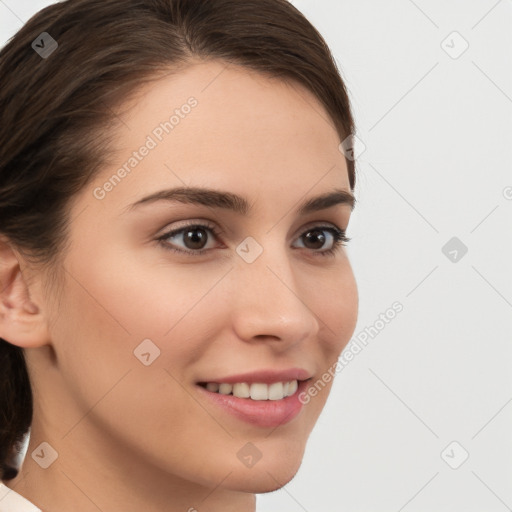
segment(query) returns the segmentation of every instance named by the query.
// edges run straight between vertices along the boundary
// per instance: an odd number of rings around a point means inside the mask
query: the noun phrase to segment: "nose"
[[[239,338],[247,342],[267,342],[272,344],[275,350],[285,351],[309,338],[316,338],[321,322],[317,315],[320,311],[315,311],[315,304],[307,304],[307,284],[311,285],[311,281],[299,277],[284,247],[272,248],[267,246],[259,257],[250,264],[240,259],[231,273],[233,292],[231,296],[232,325]]]

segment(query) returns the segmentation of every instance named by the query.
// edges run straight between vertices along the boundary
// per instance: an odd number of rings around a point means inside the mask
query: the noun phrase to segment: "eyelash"
[[[198,256],[209,251],[210,249],[189,250],[177,249],[177,248],[164,241],[167,239],[178,234],[191,230],[198,229],[204,229],[211,232],[216,239],[223,234],[212,225],[194,223],[182,227],[178,229],[167,232],[157,239],[164,248],[180,254],[188,254]],[[333,256],[352,239],[345,235],[345,231],[333,226],[326,226],[318,225],[307,229],[302,235],[311,231],[319,230],[328,231],[333,235],[333,244],[332,248],[323,251],[317,250],[319,251],[312,250],[313,252],[323,256]]]

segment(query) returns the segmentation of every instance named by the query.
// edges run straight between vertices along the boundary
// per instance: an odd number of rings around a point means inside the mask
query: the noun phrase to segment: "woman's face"
[[[82,460],[89,473],[96,460],[102,460],[102,475],[136,461],[140,473],[151,471],[206,485],[260,493],[279,488],[293,477],[300,465],[307,439],[325,403],[332,383],[328,381],[304,406],[296,397],[330,370],[354,332],[358,303],[356,283],[344,246],[334,244],[333,228],[347,229],[352,207],[344,201],[298,211],[310,199],[338,191],[350,192],[346,161],[338,148],[340,140],[327,113],[317,99],[304,88],[219,62],[200,63],[146,86],[131,107],[119,117],[115,158],[72,203],[69,248],[65,256],[63,286],[53,308],[47,302],[50,340],[56,355],[49,371],[33,371],[36,400],[34,421],[64,459]],[[172,188],[215,190],[216,196],[197,193],[186,199],[184,193],[170,197]],[[295,386],[275,383],[308,379],[291,397],[280,399],[285,388],[292,393]],[[232,383],[237,394],[252,393],[253,399],[227,396]],[[274,400],[252,400],[263,397],[269,389]],[[183,229],[198,223],[202,228]]]

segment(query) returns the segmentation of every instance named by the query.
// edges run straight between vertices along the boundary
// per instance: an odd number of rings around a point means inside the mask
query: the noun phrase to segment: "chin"
[[[259,461],[251,468],[243,469],[237,468],[226,482],[230,489],[238,491],[260,494],[272,492],[281,488],[291,481],[297,473],[302,463],[303,451],[299,454],[285,455],[278,453],[264,461],[263,458]]]

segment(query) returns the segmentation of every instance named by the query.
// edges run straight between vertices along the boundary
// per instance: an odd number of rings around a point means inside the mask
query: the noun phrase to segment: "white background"
[[[334,54],[350,93],[359,137],[365,148],[357,160],[356,206],[348,233],[352,239],[348,249],[360,291],[360,315],[354,338],[371,326],[397,300],[405,309],[368,341],[368,345],[337,375],[329,401],[309,441],[302,467],[294,480],[279,492],[258,496],[258,512],[382,511],[499,512],[512,508],[512,199],[512,159],[512,2],[508,0],[443,1],[439,0],[354,0],[332,1],[292,0],[325,37]],[[52,1],[0,0],[0,41],[6,42],[32,14]],[[459,249],[454,263],[441,250],[454,236],[469,249],[463,257]],[[466,451],[470,456],[457,470],[447,465],[457,466]],[[466,43],[470,46],[459,56]]]

